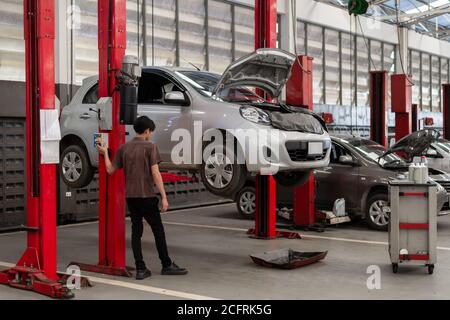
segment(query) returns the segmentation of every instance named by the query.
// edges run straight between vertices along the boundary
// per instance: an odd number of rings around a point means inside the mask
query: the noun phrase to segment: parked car
[[[426,157],[428,161],[429,167],[450,173],[450,141],[436,137],[436,141],[430,144],[430,146],[424,151],[422,155]],[[409,136],[404,139],[414,139],[414,136]],[[439,134],[436,130],[436,136]]]
[[[406,148],[396,145],[387,152],[384,147],[372,141],[357,137],[349,136],[332,136],[332,147],[330,166],[315,171],[316,183],[316,195],[315,204],[318,209],[331,211],[336,200],[342,198],[346,200],[346,209],[352,218],[361,217],[365,218],[369,227],[376,230],[387,230],[389,222],[390,209],[388,201],[388,184],[390,180],[405,178],[405,175],[408,171],[408,164],[393,151],[421,154],[428,144],[423,144],[424,140],[429,138],[432,133],[429,132],[416,141],[415,146],[412,139]],[[450,185],[450,174],[434,169],[430,169],[431,178],[439,184],[438,201],[439,215],[445,215],[450,213],[449,199]],[[254,212],[254,206],[251,202],[256,196],[251,182],[237,194],[236,199],[239,213],[243,216],[251,216]],[[278,187],[277,200],[280,206],[292,207],[293,188]]]
[[[289,107],[278,101],[287,80],[296,57],[289,53],[274,49],[261,49],[238,60],[229,66],[222,76],[206,72],[176,68],[154,67],[144,68],[139,87],[138,112],[140,116],[146,115],[155,121],[157,129],[152,140],[158,145],[163,162],[160,168],[171,170],[188,170],[199,171],[206,188],[216,195],[229,196],[241,189],[249,175],[257,173],[267,165],[279,172],[276,176],[280,183],[293,177],[298,181],[307,178],[313,169],[328,166],[331,149],[331,141],[324,122],[321,117],[304,109]],[[98,154],[93,143],[93,134],[99,130],[96,109],[98,98],[98,77],[87,78],[69,105],[63,109],[61,119],[62,136],[61,149],[61,174],[64,181],[69,187],[80,188],[90,184],[98,164]],[[227,155],[234,154],[227,145],[222,152],[216,150],[200,163],[174,163],[171,153],[178,141],[172,141],[172,133],[177,129],[183,129],[191,134],[195,133],[194,123],[201,120],[203,136],[212,130],[230,132],[234,129],[245,130],[267,130],[279,149],[278,155],[274,153],[269,144],[259,139],[247,139],[246,135],[233,134],[235,149],[234,159],[229,159]],[[207,147],[213,147],[220,143],[215,140],[207,143],[195,140],[192,144],[192,152],[196,158],[202,159],[202,151]],[[250,161],[247,149],[264,150],[264,159],[266,163]],[[264,99],[255,92],[261,90],[272,99]],[[133,129],[127,126],[128,140],[133,138]],[[244,163],[236,162],[238,155],[243,155]],[[296,119],[294,127],[287,119]],[[286,171],[295,171],[287,177]]]

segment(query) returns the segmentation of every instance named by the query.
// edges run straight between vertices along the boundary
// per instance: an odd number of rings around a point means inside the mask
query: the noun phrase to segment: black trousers
[[[169,256],[168,251],[165,234],[164,227],[162,223],[159,207],[159,199],[155,197],[156,198],[127,198],[127,204],[131,215],[132,227],[132,247],[137,270],[145,270],[146,266],[143,257],[141,240],[143,233],[143,219],[145,219],[152,229],[160,259],[163,267],[167,267],[171,265],[172,261]]]

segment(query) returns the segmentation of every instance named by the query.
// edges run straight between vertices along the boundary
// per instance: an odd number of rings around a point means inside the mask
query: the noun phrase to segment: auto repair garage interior
[[[450,297],[450,165],[450,0],[67,0],[0,0],[0,300],[56,299],[223,300],[384,299],[444,299]],[[125,203],[125,179],[121,170],[109,176],[95,146],[100,139],[107,144],[111,156],[134,135],[132,124],[138,116],[149,116],[157,126],[152,138],[162,157],[160,165],[170,210],[162,215],[170,256],[190,273],[181,277],[163,277],[152,231],[145,223],[142,247],[152,278],[136,281],[131,243],[131,223]],[[201,140],[207,130],[236,133],[232,140],[245,157],[239,164],[226,147],[197,162],[175,161],[179,132],[200,133],[200,151],[217,140]],[[278,147],[256,144],[257,152],[264,154],[253,163],[243,150],[246,143],[236,132],[240,129],[266,130],[277,139]]]

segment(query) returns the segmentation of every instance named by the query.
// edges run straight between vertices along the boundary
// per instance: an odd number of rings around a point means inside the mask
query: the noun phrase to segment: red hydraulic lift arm
[[[47,128],[58,124],[58,115],[55,109],[54,56],[55,22],[55,0],[24,0],[24,28],[26,67],[26,129],[27,221],[28,241],[26,250],[16,267],[0,273],[0,283],[17,288],[36,292],[54,298],[70,298],[74,295],[59,282],[56,269],[56,161],[47,159],[50,154],[48,150],[43,153],[44,144],[53,144],[56,150],[56,159],[59,155],[58,140],[58,133],[51,135]]]
[[[120,93],[117,89],[118,82],[116,78],[117,72],[122,69],[122,64],[126,48],[126,0],[98,0],[98,37],[99,59],[99,97],[112,97],[112,131],[98,131],[108,136],[108,145],[112,159],[121,145],[125,143],[125,126],[120,124]],[[90,265],[78,263],[71,263],[78,266],[85,271],[128,277],[132,275],[126,266],[125,219],[125,180],[122,170],[111,176],[107,174],[104,162],[100,158],[99,165],[99,260],[98,265]]]

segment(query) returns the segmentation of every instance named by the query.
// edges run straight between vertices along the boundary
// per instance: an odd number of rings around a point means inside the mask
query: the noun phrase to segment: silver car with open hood
[[[176,68],[156,67],[144,68],[139,87],[139,101],[138,114],[153,119],[157,127],[153,140],[158,145],[163,161],[162,168],[174,170],[193,170],[199,172],[207,189],[217,195],[230,196],[241,188],[249,175],[265,172],[274,174],[279,183],[305,180],[313,169],[325,167],[329,162],[331,143],[325,124],[319,116],[307,110],[284,105],[279,98],[288,79],[296,57],[290,53],[274,49],[261,49],[236,61],[228,67],[222,76],[206,72]],[[96,76],[85,80],[70,104],[63,109],[61,119],[63,138],[61,148],[61,173],[66,184],[75,188],[83,187],[90,182],[98,164],[98,155],[93,143],[93,134],[98,131],[98,121],[95,109],[98,98],[98,81]],[[222,141],[216,138],[217,131],[227,137]],[[183,150],[179,144],[186,139],[190,140]],[[128,139],[133,138],[133,129],[128,127]]]

